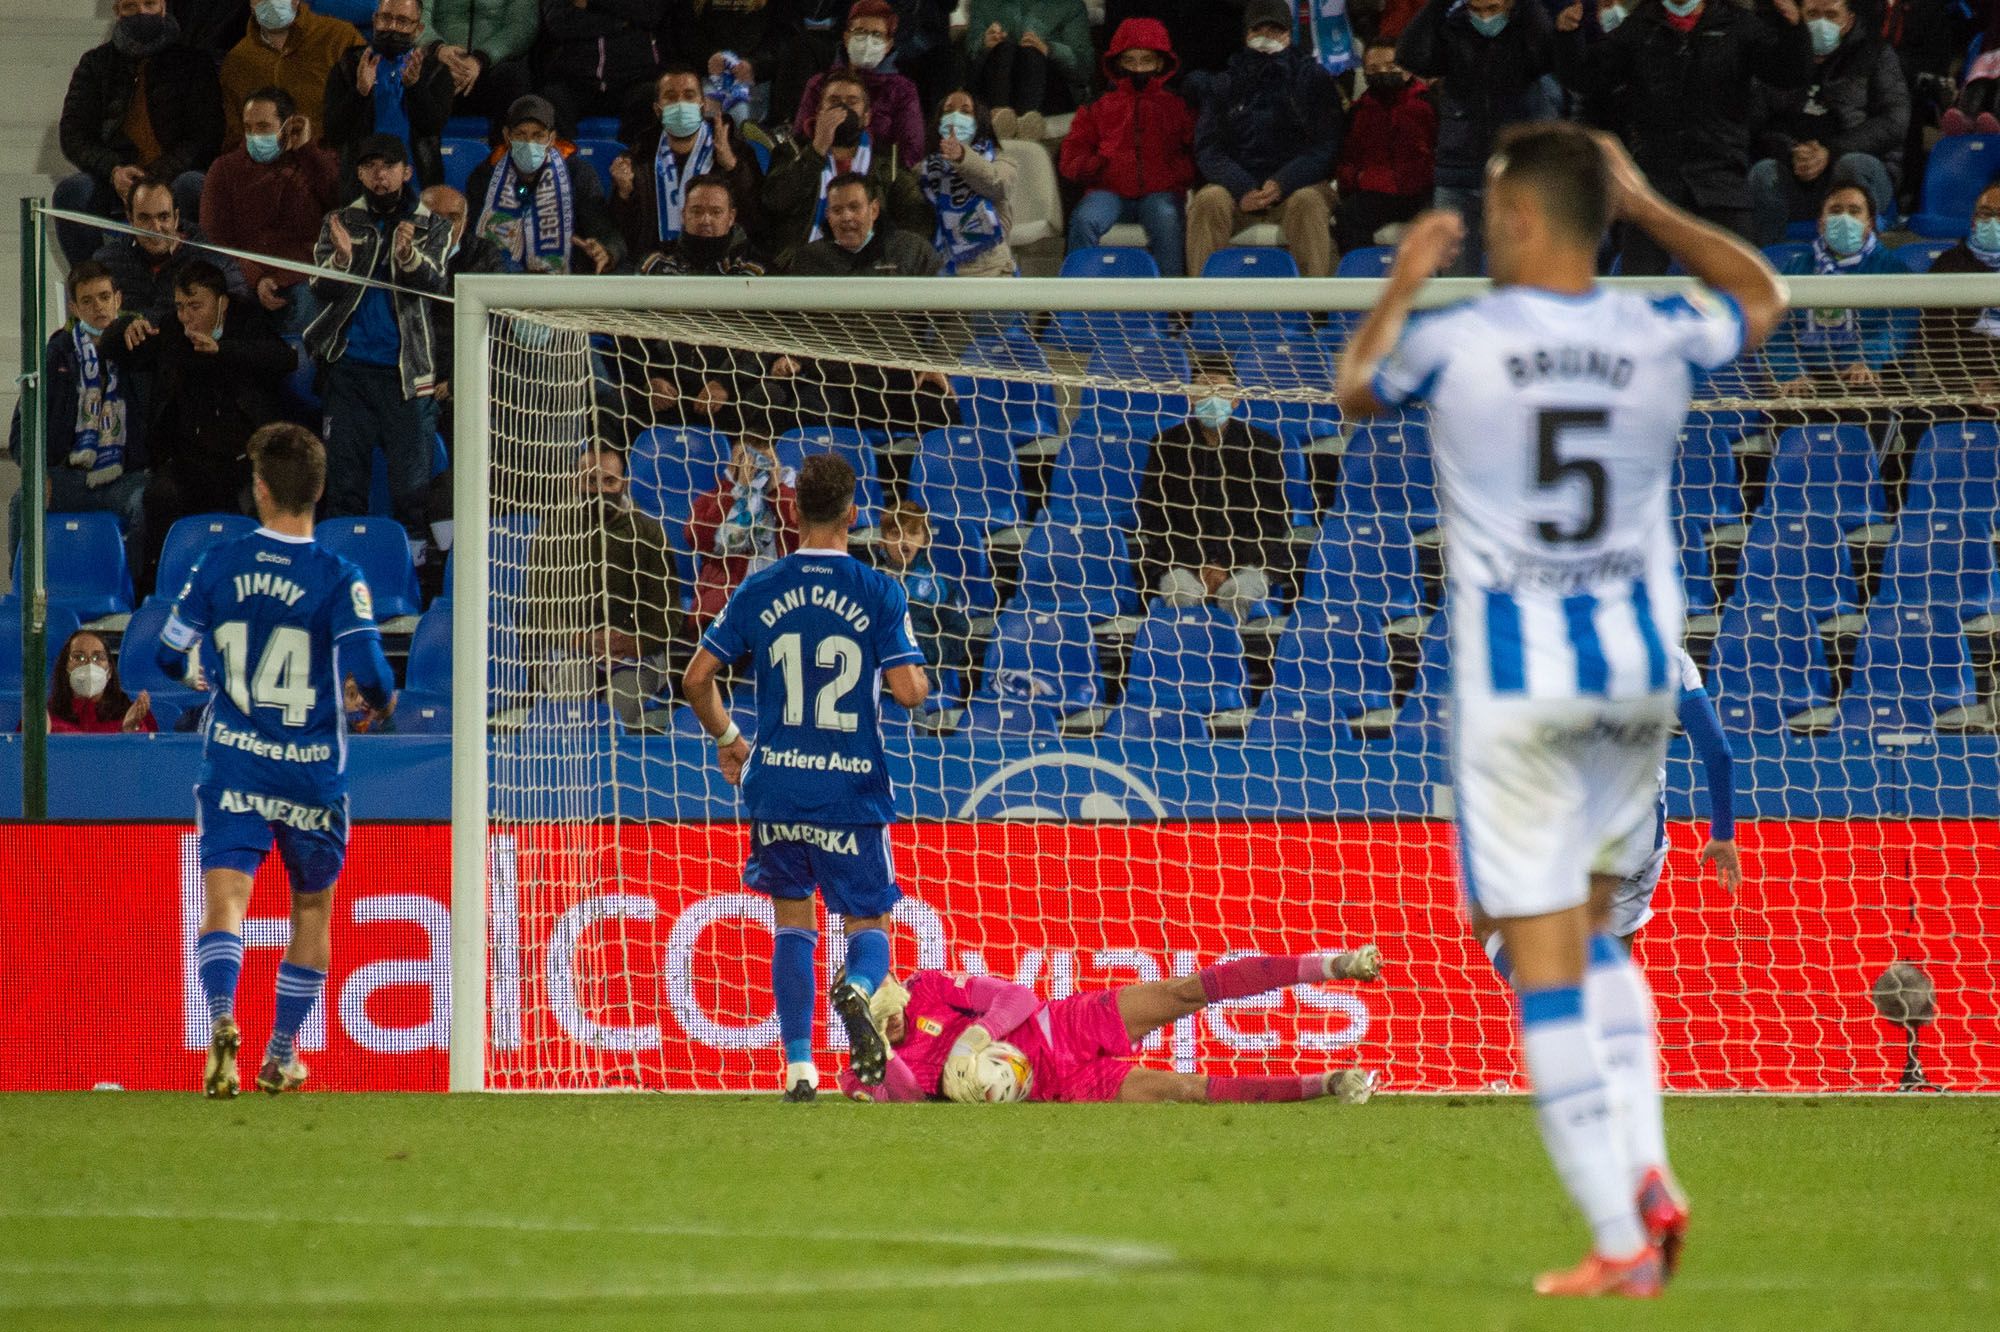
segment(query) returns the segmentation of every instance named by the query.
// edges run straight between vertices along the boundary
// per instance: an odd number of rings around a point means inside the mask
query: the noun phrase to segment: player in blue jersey
[[[1755,249],[1664,201],[1614,140],[1561,121],[1514,126],[1499,139],[1487,173],[1484,238],[1494,284],[1489,294],[1411,320],[1421,287],[1455,255],[1464,225],[1453,213],[1426,213],[1407,230],[1380,300],[1344,352],[1336,392],[1350,420],[1428,402],[1452,615],[1452,765],[1462,876],[1473,918],[1498,924],[1519,998],[1521,1040],[1546,1150],[1592,1233],[1593,1250],[1579,1266],[1539,1276],[1534,1289],[1554,1296],[1656,1296],[1673,1273],[1688,1226],[1688,1205],[1642,1122],[1659,1108],[1657,1067],[1607,1059],[1606,1038],[1629,1024],[1654,1040],[1647,982],[1605,927],[1619,883],[1642,871],[1657,846],[1658,773],[1676,706],[1670,651],[1681,639],[1684,612],[1669,498],[1671,467],[1696,376],[1756,350],[1785,313],[1786,289]],[[1595,256],[1614,217],[1644,232],[1696,277],[1692,291],[1660,294],[1599,286]]]
[[[869,1000],[888,972],[890,913],[899,896],[886,833],[894,811],[877,711],[881,685],[907,710],[921,706],[930,688],[901,587],[891,578],[849,555],[848,534],[857,517],[855,472],[836,455],[815,455],[801,464],[795,490],[800,543],[794,553],[745,579],[704,635],[684,680],[685,693],[706,732],[716,741],[723,776],[742,787],[751,822],[751,846],[744,872],[745,885],[774,899],[772,979],[786,1064],[783,1083],[786,1101],[811,1101],[819,1084],[812,1043],[817,923],[814,888],[845,921],[847,966],[834,981],[829,999],[848,1036],[852,1071],[863,1084],[879,1084],[887,1071],[888,1045],[869,1012]],[[757,726],[754,752],[728,714],[717,684],[718,672],[747,658],[755,685]]]
[[[248,536],[210,549],[193,570],[162,635],[158,662],[167,673],[212,693],[204,719],[203,763],[195,797],[206,906],[197,946],[198,973],[213,1023],[202,1088],[209,1098],[234,1097],[240,1089],[234,998],[243,955],[241,929],[256,872],[275,844],[292,888],[291,936],[276,980],[276,1018],[256,1084],[271,1095],[301,1087],[309,1072],[294,1050],[299,1027],[320,995],[330,960],[331,890],[344,862],[347,829],[344,679],[351,677],[378,718],[393,708],[393,677],[382,651],[367,586],[355,565],[313,543],[313,513],[325,485],[326,461],[323,443],[303,427],[277,423],[257,430],[248,444],[260,527]]]

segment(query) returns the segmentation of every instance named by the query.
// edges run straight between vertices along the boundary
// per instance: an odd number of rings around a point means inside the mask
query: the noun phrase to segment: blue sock
[[[816,994],[815,955],[819,936],[818,931],[786,927],[775,932],[772,960],[772,977],[781,1037],[787,1063],[809,1063],[813,1061],[812,1029]]]
[[[885,930],[876,928],[859,931],[849,936],[847,942],[846,972],[849,980],[871,996],[879,987],[888,972],[890,964],[890,944]]]
[[[273,1032],[266,1050],[267,1057],[284,1063],[291,1057],[299,1028],[320,994],[327,974],[284,961],[279,966],[276,983],[276,1014]]]
[[[207,1001],[212,1021],[233,1013],[234,998],[244,952],[243,942],[239,934],[227,931],[213,931],[199,935],[197,942],[198,975]]]

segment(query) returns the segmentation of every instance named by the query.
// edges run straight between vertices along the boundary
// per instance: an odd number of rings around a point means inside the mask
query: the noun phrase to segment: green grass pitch
[[[1033,1328],[1678,1329],[2000,1329],[2000,1099],[1697,1099],[1672,1102],[1669,1127],[1696,1210],[1687,1269],[1659,1304],[1549,1304],[1525,1292],[1537,1268],[1580,1258],[1586,1242],[1544,1161],[1525,1099],[1385,1097],[1370,1105],[995,1107],[782,1106],[770,1098],[303,1096],[216,1104],[187,1096],[106,1094],[0,1096],[0,1327],[179,1327],[245,1323],[316,1328]]]

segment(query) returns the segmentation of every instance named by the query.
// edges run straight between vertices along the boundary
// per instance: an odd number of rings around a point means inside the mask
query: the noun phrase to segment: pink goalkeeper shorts
[[[1134,1050],[1117,1007],[1115,991],[1098,991],[1049,1003],[1014,1035],[1035,1071],[1030,1101],[1094,1102],[1113,1101],[1133,1066]]]

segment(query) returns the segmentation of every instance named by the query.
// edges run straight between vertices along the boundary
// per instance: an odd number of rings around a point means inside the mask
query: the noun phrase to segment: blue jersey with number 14
[[[755,748],[742,784],[750,816],[761,823],[803,820],[821,824],[888,824],[894,813],[880,731],[878,700],[883,670],[924,661],[910,625],[905,593],[893,579],[846,554],[802,549],[746,579],[702,638],[702,647],[727,665],[751,656],[758,711]]]
[[[183,589],[162,638],[167,647],[182,652],[197,650],[210,691],[201,782],[207,788],[259,794],[319,807],[334,807],[346,793],[342,654],[379,654],[379,635],[366,582],[354,564],[308,540],[260,530],[206,552]]]

